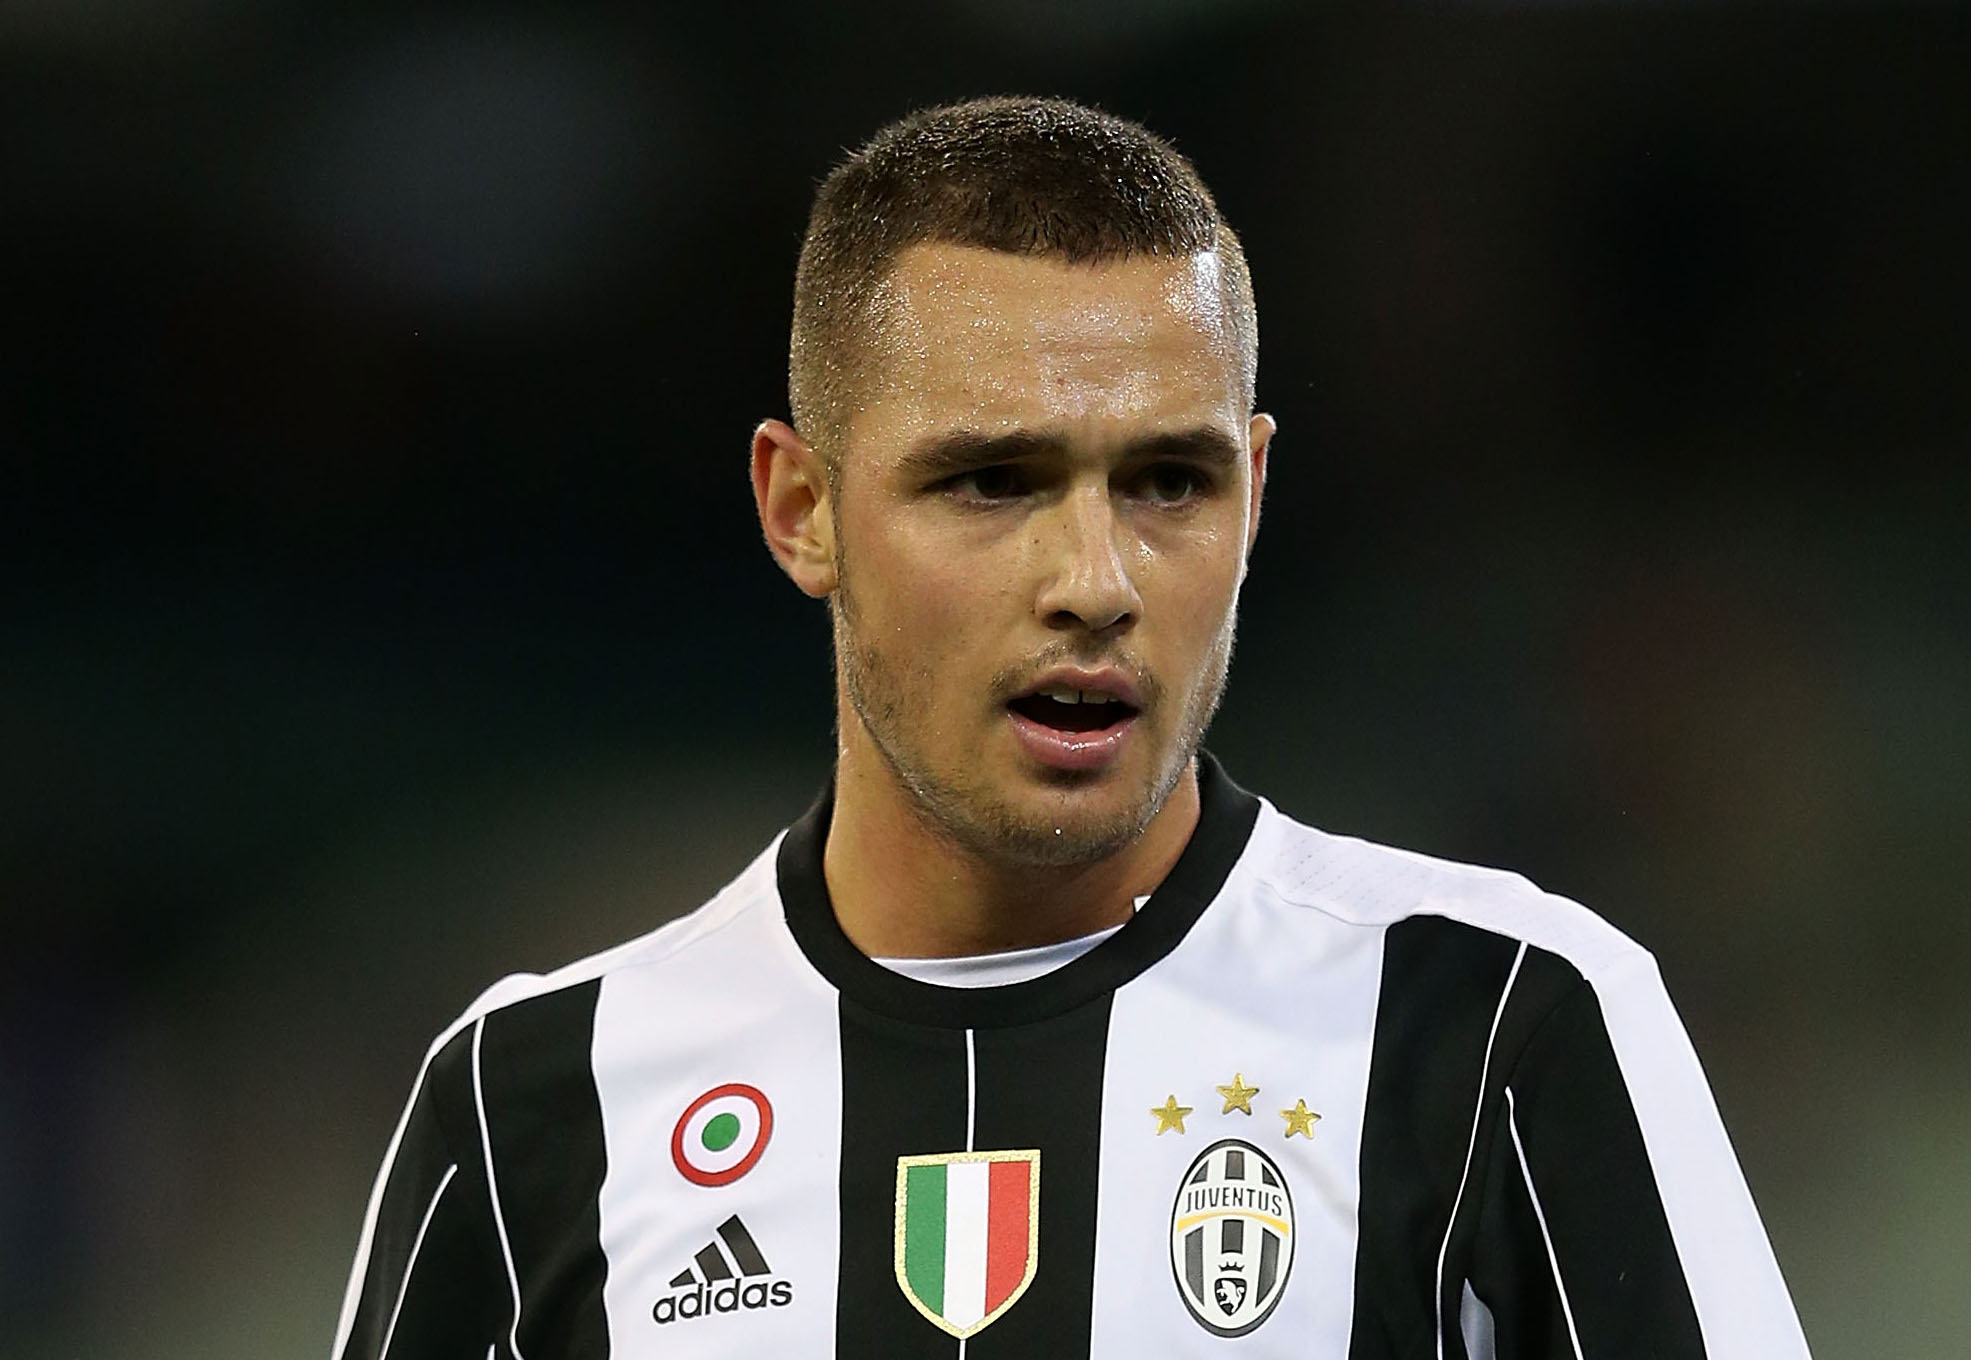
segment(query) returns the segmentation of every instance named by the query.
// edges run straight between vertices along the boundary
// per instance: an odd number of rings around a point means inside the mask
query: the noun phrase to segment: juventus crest
[[[1194,1319],[1215,1335],[1233,1337],[1251,1332],[1269,1317],[1283,1293],[1293,1261],[1295,1228],[1291,1196],[1281,1168],[1255,1146],[1240,1139],[1224,1139],[1203,1150],[1187,1169],[1173,1205],[1170,1232],[1171,1263],[1180,1295]]]

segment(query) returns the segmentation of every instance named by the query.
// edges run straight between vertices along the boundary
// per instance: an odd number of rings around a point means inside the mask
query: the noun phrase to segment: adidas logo
[[[736,1214],[717,1227],[713,1240],[693,1256],[693,1264],[668,1281],[674,1293],[658,1300],[653,1308],[653,1319],[660,1325],[684,1319],[788,1305],[794,1298],[790,1282],[767,1279],[773,1273],[758,1245]]]

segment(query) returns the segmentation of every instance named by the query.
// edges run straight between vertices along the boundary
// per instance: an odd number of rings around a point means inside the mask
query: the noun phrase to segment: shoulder
[[[585,1026],[602,982],[611,975],[642,968],[693,967],[697,956],[745,925],[778,916],[780,909],[773,864],[781,837],[776,837],[747,868],[701,906],[645,934],[544,973],[516,973],[500,979],[479,995],[432,1043],[426,1062],[462,1058],[490,1023],[506,1033]]]
[[[1321,830],[1288,817],[1264,802],[1251,849],[1256,880],[1277,899],[1349,925],[1439,940],[1443,950],[1477,949],[1490,955],[1503,944],[1548,954],[1568,965],[1566,970],[1590,981],[1615,978],[1639,969],[1654,975],[1656,964],[1647,950],[1582,903],[1542,889],[1516,872],[1452,861]]]
[[[1588,908],[1509,871],[1461,863],[1319,830],[1286,817],[1267,804],[1248,851],[1259,892],[1285,907],[1376,936],[1379,953],[1379,1024],[1434,1047],[1448,1033],[1485,1036],[1485,1049],[1502,1055],[1501,1071],[1511,1071],[1549,1022],[1560,1019],[1572,1042],[1589,1042],[1597,1032],[1613,1047],[1625,1072],[1667,1061],[1689,1049],[1652,953]]]

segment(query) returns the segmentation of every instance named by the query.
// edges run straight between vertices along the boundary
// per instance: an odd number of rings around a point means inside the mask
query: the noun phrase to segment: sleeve
[[[1567,993],[1530,1038],[1504,1081],[1486,1161],[1482,1209],[1460,1316],[1469,1353],[1481,1360],[1806,1360],[1808,1352],[1795,1312],[1698,1061],[1648,955],[1640,953]]]
[[[510,1315],[507,1278],[492,1217],[472,1077],[474,1027],[467,1027],[432,1052],[417,1080],[372,1192],[332,1351],[332,1360],[485,1360],[493,1349],[506,1354],[506,1325]]]

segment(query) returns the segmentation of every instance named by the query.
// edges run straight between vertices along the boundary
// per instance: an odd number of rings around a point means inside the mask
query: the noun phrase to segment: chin
[[[1138,838],[1150,818],[1133,811],[1127,815],[1098,818],[1091,817],[1026,819],[996,824],[988,830],[983,842],[968,847],[999,862],[1034,868],[1065,868],[1099,862],[1119,852]]]
[[[1037,777],[1022,773],[1011,781],[1013,787],[945,787],[941,807],[930,808],[946,834],[980,857],[1031,868],[1062,868],[1093,863],[1112,856],[1138,839],[1165,803],[1177,779],[1156,780],[1146,773],[1115,771],[1085,773],[1042,770]]]

